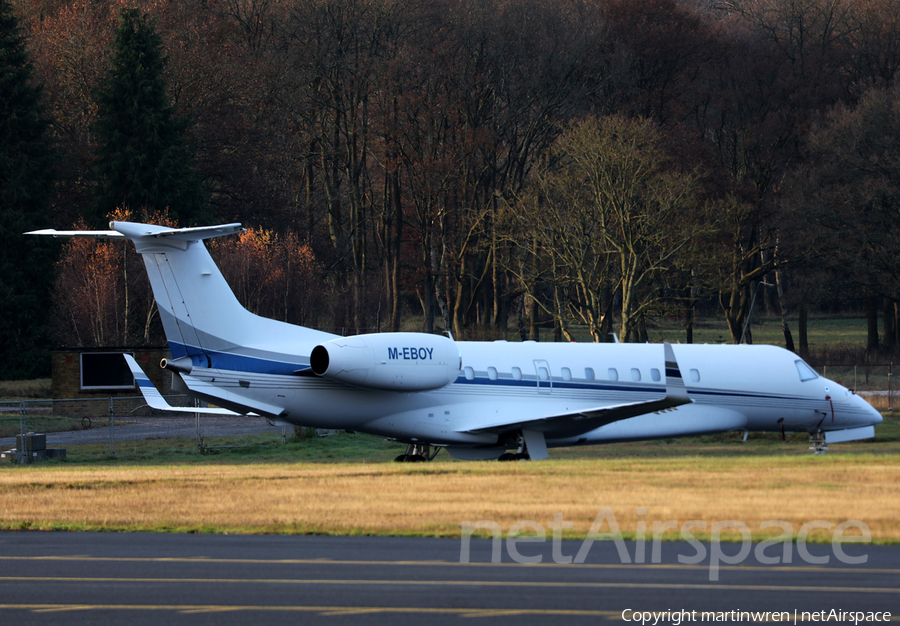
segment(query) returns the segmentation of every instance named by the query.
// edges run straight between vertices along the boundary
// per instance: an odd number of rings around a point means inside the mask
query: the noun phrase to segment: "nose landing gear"
[[[814,450],[814,455],[820,455],[827,452],[828,446],[824,432],[819,431],[814,433],[810,433],[809,436],[810,450]]]

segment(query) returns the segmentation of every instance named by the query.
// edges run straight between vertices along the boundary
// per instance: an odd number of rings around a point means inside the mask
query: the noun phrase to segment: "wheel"
[[[503,453],[498,459],[498,461],[512,461],[517,459],[518,455],[515,453]]]
[[[405,454],[401,454],[394,459],[394,463],[395,462],[399,463],[408,462],[409,458],[409,455]]]
[[[426,458],[420,455],[414,454],[410,455],[407,455],[407,457],[406,462],[417,463],[422,462],[426,462]]]

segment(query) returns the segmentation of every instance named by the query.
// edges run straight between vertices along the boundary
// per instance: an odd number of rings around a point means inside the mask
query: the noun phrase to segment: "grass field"
[[[867,327],[865,318],[854,317],[831,316],[811,318],[808,322],[808,340],[811,353],[829,347],[864,348],[866,343]],[[754,343],[784,346],[784,339],[780,318],[760,316],[757,312],[753,318],[751,328]],[[694,343],[731,343],[731,339],[725,319],[713,318],[704,318],[695,321],[693,337]],[[670,320],[660,320],[648,329],[648,335],[651,342],[684,342],[686,332],[680,323]],[[794,341],[798,341],[798,323],[796,319],[789,319],[788,323],[793,335]]]
[[[394,464],[389,461],[403,448],[368,436],[345,434],[281,444],[270,436],[212,441],[213,445],[244,445],[200,456],[192,440],[157,440],[118,443],[119,460],[108,458],[108,445],[73,446],[66,462],[0,468],[0,528],[192,532],[340,534],[458,536],[463,521],[493,520],[505,531],[518,521],[533,520],[546,526],[556,513],[574,524],[563,536],[583,539],[602,506],[612,508],[624,537],[634,537],[637,522],[704,520],[708,522],[738,519],[750,527],[756,540],[768,535],[760,526],[765,520],[786,520],[796,533],[805,522],[822,519],[835,525],[850,519],[867,523],[875,542],[900,543],[900,414],[889,414],[874,441],[833,445],[827,455],[815,457],[808,452],[805,438],[755,435],[745,443],[733,435],[551,450],[551,460],[531,463],[457,462],[442,453],[430,464]],[[830,532],[815,531],[810,540],[830,541]]]
[[[16,401],[26,399],[39,399],[51,397],[51,379],[41,379],[21,381],[0,381],[0,399],[7,401]]]
[[[817,316],[808,320],[808,337],[809,347],[812,353],[829,348],[864,349],[866,345],[867,333],[867,323],[863,316]],[[731,343],[731,337],[724,318],[698,318],[695,322],[693,332],[693,343],[708,343],[712,344]],[[785,346],[780,317],[765,317],[756,312],[753,317],[751,328],[754,343]],[[685,328],[679,320],[667,318],[657,318],[648,326],[648,337],[651,342],[669,341],[675,343],[686,341]],[[569,327],[576,341],[591,341],[586,327],[576,326]],[[798,342],[798,320],[789,318],[788,323],[793,335],[794,341]],[[540,338],[543,342],[552,339],[552,331],[544,329]],[[515,340],[515,333],[509,331],[507,339]]]

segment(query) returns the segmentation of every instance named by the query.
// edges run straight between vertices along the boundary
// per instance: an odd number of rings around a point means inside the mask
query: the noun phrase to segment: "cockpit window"
[[[807,364],[801,360],[796,360],[795,364],[797,368],[801,382],[804,382],[818,378],[818,374]]]

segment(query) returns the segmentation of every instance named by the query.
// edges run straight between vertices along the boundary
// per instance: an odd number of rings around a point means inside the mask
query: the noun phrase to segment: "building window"
[[[133,376],[126,362],[121,353],[81,353],[80,358],[80,389],[85,390],[100,390],[133,389],[135,385]]]

